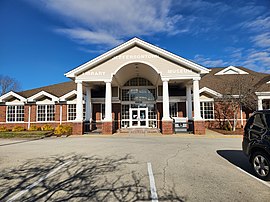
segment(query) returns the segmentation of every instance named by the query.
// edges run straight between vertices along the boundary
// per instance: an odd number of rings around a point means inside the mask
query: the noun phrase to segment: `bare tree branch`
[[[20,85],[18,81],[13,78],[12,78],[8,76],[0,75],[0,93],[1,93],[0,95],[2,95],[10,91],[19,91],[20,89]]]

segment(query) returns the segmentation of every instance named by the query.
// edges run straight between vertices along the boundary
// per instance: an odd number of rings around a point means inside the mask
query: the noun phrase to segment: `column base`
[[[206,134],[205,127],[205,121],[201,120],[199,121],[193,121],[193,129],[194,129],[193,131],[195,135],[204,135]]]
[[[82,122],[73,122],[72,125],[72,135],[83,135],[84,131],[83,129],[84,125],[84,123]]]
[[[162,134],[165,135],[170,135],[174,133],[173,128],[173,121],[172,120],[170,121],[162,121]]]
[[[102,134],[106,135],[107,134],[108,135],[113,134],[113,122],[109,121],[111,122],[102,122]]]

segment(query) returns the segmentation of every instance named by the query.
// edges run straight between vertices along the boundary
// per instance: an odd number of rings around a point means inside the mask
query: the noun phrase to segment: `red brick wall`
[[[0,105],[0,122],[6,122],[6,106],[2,105]]]
[[[68,105],[64,104],[62,106],[62,121],[67,121],[68,116],[67,118],[68,115],[67,114],[67,106]]]

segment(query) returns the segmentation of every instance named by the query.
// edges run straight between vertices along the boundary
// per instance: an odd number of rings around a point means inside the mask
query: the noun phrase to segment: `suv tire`
[[[251,159],[252,167],[257,177],[263,180],[269,180],[270,178],[270,160],[269,156],[264,153],[265,152],[257,151],[251,157]]]

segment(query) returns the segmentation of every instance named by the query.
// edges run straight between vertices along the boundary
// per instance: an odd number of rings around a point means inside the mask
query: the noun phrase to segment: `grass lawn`
[[[49,131],[29,131],[13,132],[9,131],[7,132],[0,132],[0,138],[37,138],[46,137],[44,136],[48,135],[52,133]]]

